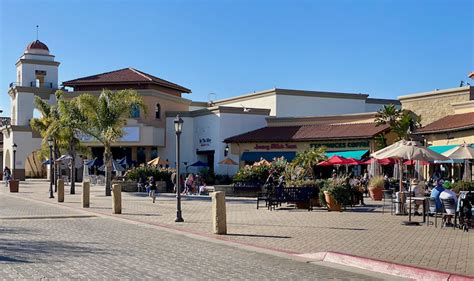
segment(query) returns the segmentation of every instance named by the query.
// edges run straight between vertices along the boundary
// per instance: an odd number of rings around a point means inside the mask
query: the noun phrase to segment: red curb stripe
[[[328,252],[302,254],[297,256],[303,257],[312,258],[318,261],[330,262],[333,263],[360,268],[365,270],[387,274],[410,279],[419,280],[474,280],[474,277],[456,274],[409,265],[401,264],[394,262],[390,262],[348,254],[337,252],[328,251]]]

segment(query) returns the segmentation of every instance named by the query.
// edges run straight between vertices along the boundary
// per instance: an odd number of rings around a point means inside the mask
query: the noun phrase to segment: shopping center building
[[[271,133],[278,136],[283,136],[281,125],[289,123],[296,124],[312,124],[305,131],[310,137],[303,140],[297,140],[296,149],[290,148],[293,152],[315,145],[328,145],[328,140],[336,140],[335,148],[343,150],[344,145],[352,149],[372,151],[374,147],[372,138],[377,134],[384,132],[384,128],[369,125],[345,124],[346,127],[336,127],[337,119],[345,120],[349,123],[357,123],[356,119],[372,118],[366,112],[375,112],[384,105],[392,103],[399,104],[398,100],[374,99],[365,94],[294,90],[275,88],[220,100],[201,102],[190,99],[191,89],[133,68],[125,68],[62,82],[58,81],[59,63],[51,53],[47,45],[37,40],[29,44],[16,64],[16,81],[11,84],[8,92],[11,102],[11,122],[2,126],[3,138],[3,166],[13,167],[13,144],[17,145],[15,171],[18,178],[45,176],[44,159],[39,159],[37,152],[40,148],[42,140],[40,135],[32,130],[29,124],[34,112],[34,97],[38,96],[52,104],[56,102],[54,92],[59,89],[65,90],[65,97],[73,98],[83,93],[98,95],[102,89],[118,90],[123,89],[134,89],[142,96],[147,107],[146,114],[135,108],[131,109],[132,114],[124,128],[125,136],[113,145],[113,155],[115,159],[126,157],[138,164],[146,162],[158,156],[168,161],[170,166],[175,166],[175,136],[173,120],[178,113],[184,119],[181,161],[186,166],[199,160],[205,163],[218,174],[235,172],[238,167],[223,167],[217,163],[227,157],[241,163],[242,151],[237,145],[233,145],[228,156],[226,150],[226,141],[237,135],[279,123],[280,129],[273,128]],[[81,141],[91,148],[94,157],[102,158],[103,147],[92,139],[83,136]],[[336,128],[340,130],[331,133],[332,138],[322,138],[325,130],[331,130]],[[289,136],[286,132],[285,139],[280,143],[287,143],[291,146]],[[269,150],[273,150],[273,140],[268,140]]]

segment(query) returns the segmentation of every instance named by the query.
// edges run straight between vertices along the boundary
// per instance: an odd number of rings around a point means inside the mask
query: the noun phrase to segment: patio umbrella
[[[238,165],[238,163],[237,163],[231,159],[230,158],[226,158],[221,161],[217,163],[219,164],[226,165],[227,167],[227,176],[228,174],[228,170],[230,165]]]
[[[188,166],[192,167],[208,167],[208,164],[201,161],[198,161],[194,163]]]
[[[71,160],[73,158],[69,155],[64,155],[60,156],[57,160],[56,158],[56,162],[67,162]]]
[[[342,165],[354,165],[354,161],[357,161],[354,159],[350,160],[340,156],[334,155],[328,159],[317,164],[319,166],[323,166]]]
[[[163,165],[167,165],[168,163],[167,161],[162,159],[159,156],[147,162],[148,165],[156,166]]]
[[[466,181],[471,181],[472,179],[471,171],[470,162],[469,160],[474,159],[474,148],[470,146],[472,145],[466,144],[464,143],[449,150],[443,153],[443,155],[448,157],[452,159],[464,160],[464,167],[463,180]]]
[[[121,172],[125,171],[125,168],[121,165],[115,160],[112,160],[112,171],[117,172]],[[105,171],[105,164],[103,165],[97,169],[100,171]]]
[[[51,164],[52,160],[51,162],[50,159],[46,159],[46,160],[42,162],[42,165],[47,165]]]
[[[418,165],[416,164],[424,166],[431,164],[429,162],[425,161],[409,160],[407,160],[403,162],[404,165],[409,166]]]
[[[377,159],[390,158],[395,158],[399,160],[400,173],[403,171],[402,162],[404,160],[419,160],[424,161],[445,160],[449,160],[449,158],[445,156],[435,152],[423,146],[419,143],[415,141],[411,141],[401,140],[383,149],[372,154],[371,156]],[[409,200],[410,204],[409,220],[407,225],[411,225],[411,192],[409,192],[410,198]],[[403,182],[402,184],[403,173],[400,176],[400,185],[399,190],[402,191]]]

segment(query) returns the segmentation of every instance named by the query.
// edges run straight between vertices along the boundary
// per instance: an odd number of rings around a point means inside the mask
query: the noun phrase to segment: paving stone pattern
[[[228,199],[227,206],[228,235],[222,239],[300,253],[310,253],[328,251],[334,251],[444,271],[474,276],[474,267],[469,265],[474,259],[474,230],[468,233],[457,230],[424,225],[416,226],[406,226],[400,225],[407,217],[390,215],[390,210],[386,208],[383,215],[380,202],[373,202],[366,199],[367,207],[357,207],[346,212],[329,212],[317,209],[311,212],[286,208],[275,211],[269,211],[264,208],[256,210],[256,202],[252,199]],[[210,199],[206,197],[194,198],[183,198],[183,215],[185,222],[181,224],[174,223],[176,212],[175,198],[170,194],[166,195],[160,194],[155,205],[144,193],[123,193],[123,214],[119,217],[152,224],[158,224],[209,235],[212,230]],[[111,198],[104,196],[104,186],[91,186],[91,212],[111,214]],[[21,184],[19,196],[52,202],[47,195],[47,183],[37,183],[27,182]],[[63,205],[77,208],[81,207],[81,188],[79,184],[76,195],[67,194]],[[421,221],[421,217],[413,217],[414,220]]]
[[[139,280],[145,279],[184,280],[231,280],[241,279],[264,280],[313,280],[317,279],[354,280],[376,280],[371,277],[331,268],[287,259],[270,255],[237,249],[237,248],[194,239],[149,227],[127,223],[104,217],[73,218],[78,212],[68,211],[70,218],[51,216],[65,211],[57,206],[50,206],[0,194],[0,279],[8,280],[15,279],[103,279]]]

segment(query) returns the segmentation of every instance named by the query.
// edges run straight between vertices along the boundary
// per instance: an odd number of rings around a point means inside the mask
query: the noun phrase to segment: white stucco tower
[[[8,93],[11,100],[11,124],[3,127],[2,130],[4,138],[4,147],[3,160],[4,166],[13,167],[13,152],[12,148],[13,144],[17,144],[15,167],[15,177],[19,179],[24,179],[25,175],[32,176],[40,176],[41,165],[40,160],[34,153],[41,147],[41,138],[37,133],[32,131],[30,127],[30,121],[33,117],[34,105],[34,97],[38,96],[52,103],[56,102],[54,93],[58,88],[58,68],[60,63],[54,60],[54,56],[50,54],[48,47],[42,41],[37,40],[29,43],[23,54],[16,63],[16,82],[11,83]]]

